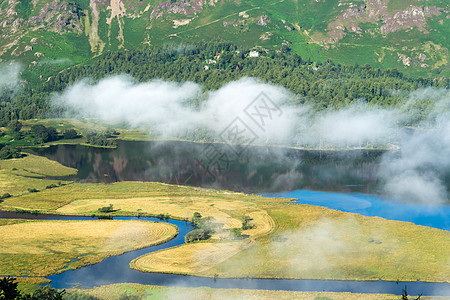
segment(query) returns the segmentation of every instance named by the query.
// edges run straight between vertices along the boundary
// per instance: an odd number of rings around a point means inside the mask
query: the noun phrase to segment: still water
[[[321,192],[306,190],[294,190],[294,191],[275,193],[267,193],[262,196],[271,197],[293,198],[298,200],[294,201],[299,204],[307,204],[321,206],[346,212],[357,213],[366,216],[375,216],[393,220],[411,222],[417,225],[427,226],[446,230],[450,230],[450,206],[446,205],[429,205],[417,203],[407,203],[399,201],[393,201],[392,199],[378,195],[359,193],[347,193]]]
[[[309,151],[271,147],[249,147],[236,154],[236,150],[224,144],[202,144],[186,142],[119,142],[117,149],[104,149],[75,145],[61,145],[35,149],[31,153],[42,155],[79,170],[77,179],[88,182],[145,181],[153,181],[194,186],[209,187],[245,192],[280,192],[288,190],[304,189],[324,191],[355,192],[374,193],[377,189],[377,170],[381,156],[385,151],[369,151],[358,150],[348,151]]]

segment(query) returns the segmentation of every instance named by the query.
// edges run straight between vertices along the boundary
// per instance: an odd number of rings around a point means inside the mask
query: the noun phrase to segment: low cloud
[[[0,63],[0,92],[5,88],[13,89],[18,85],[20,78],[20,74],[21,68],[20,64],[13,62],[9,63]]]
[[[442,203],[448,200],[448,187],[445,182],[450,163],[450,92],[445,89],[426,88],[412,92],[403,104],[388,108],[379,107],[360,102],[340,110],[327,110],[318,112],[308,105],[294,106],[289,104],[294,96],[285,88],[261,82],[252,78],[245,78],[226,84],[215,91],[205,91],[202,86],[192,82],[180,83],[158,80],[140,83],[128,76],[113,76],[92,84],[87,81],[78,82],[53,99],[54,104],[65,107],[72,116],[96,118],[106,122],[118,122],[127,124],[131,127],[143,127],[154,133],[167,137],[206,137],[221,142],[296,146],[324,149],[370,147],[384,147],[391,144],[397,145],[400,150],[389,152],[383,157],[378,174],[384,192],[389,195],[411,200],[435,203]],[[276,184],[287,187],[286,178],[297,178],[294,170],[285,178],[278,178]],[[242,135],[241,139],[236,139],[237,132]]]

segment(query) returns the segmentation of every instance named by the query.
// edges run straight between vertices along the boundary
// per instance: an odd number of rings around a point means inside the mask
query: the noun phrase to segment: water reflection
[[[145,181],[156,181],[168,183],[224,189],[246,192],[278,192],[288,190],[303,189],[348,192],[353,191],[369,193],[377,192],[377,174],[378,163],[383,151],[365,151],[361,150],[345,151],[308,151],[271,147],[251,147],[238,156],[227,145],[215,144],[200,144],[185,142],[119,142],[117,149],[104,149],[74,145],[60,145],[42,149],[34,149],[33,152],[79,170],[78,179],[88,182]],[[221,155],[216,155],[210,148],[216,149]]]

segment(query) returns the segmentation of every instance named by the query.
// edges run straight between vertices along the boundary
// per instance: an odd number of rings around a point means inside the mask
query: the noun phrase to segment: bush
[[[91,130],[85,130],[83,134],[86,138],[86,143],[94,145],[103,146],[114,146],[116,145],[116,141],[114,139],[110,139],[111,135],[107,132],[101,132],[99,133],[95,131]]]
[[[192,218],[192,222],[196,224],[197,228],[190,232],[185,236],[185,242],[188,243],[190,242],[209,239],[214,232],[214,225],[218,225],[212,222],[213,218],[210,217],[202,218],[201,214],[197,212],[195,212]]]
[[[168,220],[170,219],[170,215],[168,214],[159,214],[155,216],[157,217],[156,218],[160,219],[161,220]]]
[[[0,199],[4,199],[12,197],[12,195],[8,193],[4,193],[1,197],[0,195]]]
[[[199,221],[202,217],[200,213],[198,212],[194,212],[192,219],[193,222],[198,222],[198,219]]]
[[[255,227],[252,221],[254,220],[248,216],[244,216],[243,218],[242,227],[240,227],[244,230],[251,229]]]
[[[22,123],[17,120],[12,120],[8,123],[7,128],[10,130],[14,132],[18,132],[20,131],[22,127]]]
[[[113,205],[111,204],[108,206],[102,207],[97,210],[100,212],[105,213],[109,213],[114,211],[113,209]]]
[[[234,239],[241,239],[242,237],[241,232],[242,234],[242,228],[231,228],[230,230],[231,238]]]
[[[39,192],[40,191],[35,188],[28,188],[28,191],[31,193]]]
[[[51,127],[44,127],[46,126],[40,124],[36,124],[31,127],[31,132],[36,139],[42,142],[46,142],[53,141],[58,139],[58,134],[55,128]]]
[[[73,139],[78,137],[78,136],[77,132],[73,129],[68,129],[64,131],[63,136],[64,139]]]
[[[16,207],[16,213],[21,214],[28,214],[39,215],[40,213],[41,212],[37,210],[33,210],[17,209]]]
[[[19,149],[8,146],[4,146],[0,151],[0,159],[4,159],[19,158],[22,156]]]
[[[59,291],[49,285],[45,285],[47,286],[40,287],[32,293],[31,297],[25,299],[38,300],[44,299],[55,300],[61,300],[65,299],[63,297],[66,292],[67,291],[63,290]]]
[[[47,189],[51,189],[57,187],[57,185],[53,184],[49,184],[51,185],[47,185],[46,188]]]
[[[186,234],[185,238],[185,242],[188,243],[196,241],[205,240],[209,239],[211,236],[211,231],[207,229],[197,228],[199,229],[195,229],[187,234]]]
[[[64,296],[64,300],[100,300],[100,298],[86,294],[78,292],[74,292],[74,293],[67,294]]]

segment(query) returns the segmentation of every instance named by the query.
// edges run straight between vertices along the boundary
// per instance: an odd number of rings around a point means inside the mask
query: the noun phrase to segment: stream
[[[236,278],[231,279],[217,278],[207,278],[182,275],[155,273],[146,273],[130,269],[129,264],[132,260],[144,254],[184,244],[184,237],[192,228],[190,224],[182,221],[168,220],[167,222],[178,227],[178,235],[167,243],[125,253],[121,255],[110,257],[97,264],[83,267],[47,277],[52,281],[52,286],[59,289],[76,287],[89,288],[96,286],[119,283],[137,283],[151,285],[190,287],[230,288],[299,291],[353,292],[354,293],[380,293],[401,294],[402,288],[406,286],[409,294],[414,295],[421,294],[425,296],[450,296],[450,283],[413,282],[368,281],[312,280]],[[0,218],[10,218],[52,220],[92,220],[92,217],[84,216],[73,216],[42,214],[38,215],[28,214],[17,214],[13,212],[0,212]],[[136,220],[138,217],[114,217],[115,220]],[[153,221],[160,221],[158,218],[142,218],[138,220]]]

